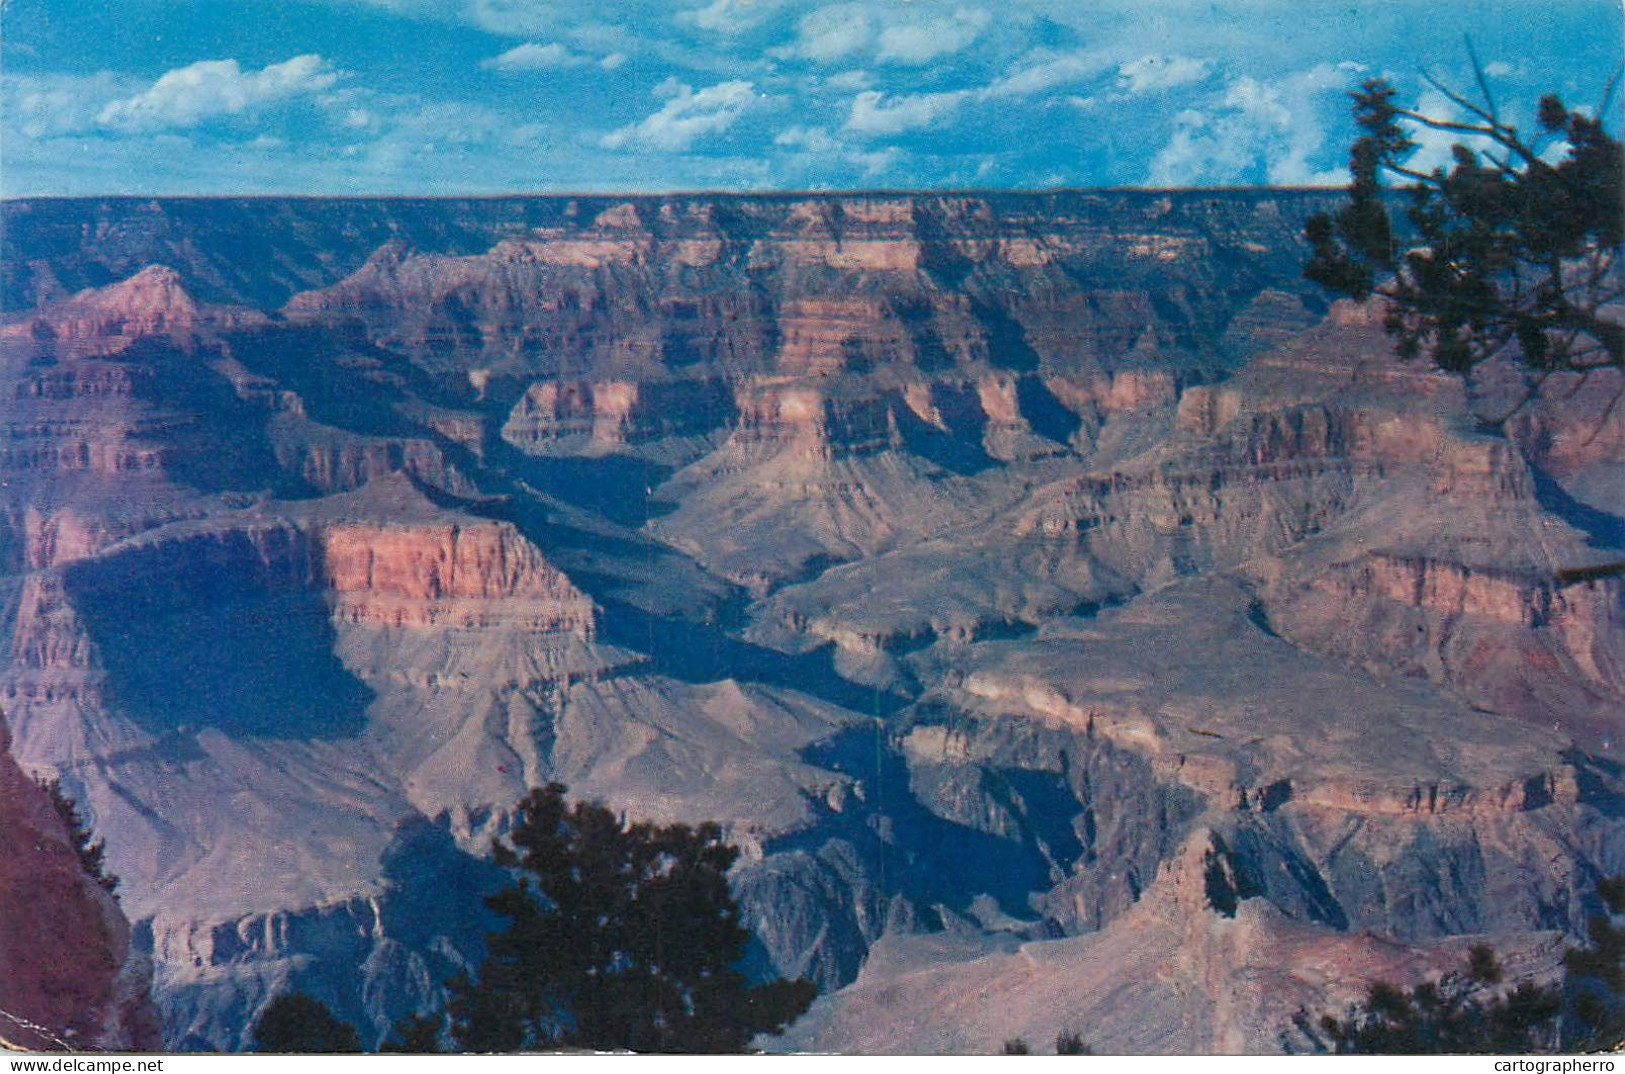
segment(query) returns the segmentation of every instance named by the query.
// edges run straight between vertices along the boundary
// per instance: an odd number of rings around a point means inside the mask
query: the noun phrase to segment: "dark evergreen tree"
[[[507,841],[494,844],[496,862],[519,872],[519,884],[487,900],[508,926],[488,938],[489,953],[475,980],[465,975],[450,983],[452,1034],[465,1050],[483,1052],[560,1048],[692,1053],[743,1052],[756,1034],[777,1034],[808,1007],[817,990],[808,982],[779,980],[751,987],[739,969],[749,939],[726,879],[739,851],[723,842],[718,826],[626,824],[598,804],[566,804],[564,786],[555,783],[524,798]]]
[[[1340,1054],[1509,1054],[1552,1051],[1555,1046],[1558,1016],[1563,1008],[1562,989],[1524,983],[1507,993],[1493,991],[1503,978],[1500,963],[1490,948],[1481,944],[1471,950],[1467,968],[1405,991],[1385,982],[1372,985],[1365,1004],[1342,1018],[1324,1016],[1319,1027],[1330,1050]]]
[[[1334,215],[1319,214],[1307,222],[1306,235],[1314,251],[1304,274],[1337,293],[1362,299],[1376,292],[1388,298],[1387,328],[1403,358],[1424,355],[1442,369],[1463,374],[1499,353],[1518,358],[1535,374],[1534,388],[1550,372],[1625,368],[1625,332],[1616,313],[1622,290],[1620,257],[1625,218],[1621,179],[1625,161],[1621,145],[1603,129],[1615,86],[1611,82],[1596,118],[1569,109],[1554,95],[1540,100],[1537,136],[1528,139],[1502,117],[1475,57],[1481,100],[1470,100],[1434,82],[1465,115],[1465,119],[1439,119],[1396,104],[1396,91],[1385,79],[1369,79],[1352,95],[1360,136],[1350,151],[1350,203]],[[1409,134],[1421,126],[1462,136],[1449,167],[1424,172],[1406,165],[1419,145]],[[1399,178],[1409,198],[1406,228],[1392,218],[1383,177]],[[1559,139],[1568,145],[1557,164],[1546,159]]]
[[[327,1006],[304,992],[298,991],[279,995],[269,1003],[253,1025],[252,1034],[256,1051],[264,1053],[295,1053],[356,1054],[362,1051],[360,1039],[355,1029],[335,1016]]]
[[[62,791],[59,779],[53,779],[35,781],[47,795],[70,836],[70,841],[84,873],[110,893],[116,892],[119,881],[118,875],[107,872],[105,866],[105,842],[94,837],[90,827],[85,821],[74,800]]]
[[[1055,1049],[1057,1055],[1090,1055],[1094,1052],[1079,1033],[1062,1031],[1056,1036]]]
[[[1324,1016],[1317,1027],[1299,1024],[1326,1049],[1344,1054],[1502,1054],[1609,1051],[1625,1043],[1625,933],[1609,917],[1625,914],[1625,876],[1599,881],[1599,895],[1608,911],[1589,920],[1589,946],[1568,951],[1564,960],[1566,980],[1545,987],[1526,982],[1504,989],[1502,964],[1488,945],[1473,946],[1465,969],[1405,991],[1385,982],[1372,985],[1365,1003],[1341,1018]]]
[[[440,1038],[445,1025],[445,1013],[437,1011],[431,1014],[407,1016],[397,1021],[392,1028],[392,1033],[379,1050],[384,1053],[401,1054],[435,1054],[441,1052]]]
[[[1600,881],[1597,890],[1607,912],[1592,917],[1588,923],[1589,947],[1570,950],[1565,956],[1570,1004],[1565,1026],[1567,1051],[1615,1051],[1625,1045],[1625,929],[1615,924],[1611,917],[1625,916],[1625,874]]]

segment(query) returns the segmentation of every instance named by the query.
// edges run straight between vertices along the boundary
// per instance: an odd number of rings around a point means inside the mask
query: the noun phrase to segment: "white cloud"
[[[885,173],[897,164],[903,155],[901,150],[892,146],[876,149],[855,147],[830,134],[824,127],[807,127],[795,125],[780,132],[774,139],[774,145],[793,150],[803,169],[812,166],[827,168],[833,164],[843,164],[859,171],[863,179],[870,180]]]
[[[851,150],[841,155],[843,161],[860,169],[864,180],[869,181],[894,170],[905,158],[903,151],[893,145],[870,151]]]
[[[1186,56],[1150,54],[1121,64],[1118,69],[1118,81],[1120,89],[1132,95],[1155,93],[1200,82],[1207,78],[1211,69],[1208,61]]]
[[[528,42],[517,46],[499,55],[482,61],[480,67],[511,72],[557,69],[590,65],[593,61],[591,57],[573,51],[558,42],[543,44]]]
[[[817,9],[802,17],[797,24],[797,38],[791,45],[770,51],[770,55],[782,58],[800,58],[822,63],[833,62],[865,49],[870,43],[874,30],[873,21],[864,9],[856,5],[836,5]]]
[[[677,22],[693,25],[707,31],[733,36],[745,33],[756,28],[782,8],[786,0],[714,0],[707,6],[678,13]]]
[[[889,26],[879,34],[877,58],[883,62],[910,65],[924,64],[935,58],[960,51],[972,43],[991,22],[988,12],[979,9],[959,8],[948,18],[916,21]]]
[[[109,103],[98,112],[97,121],[107,127],[129,131],[140,131],[190,127],[215,116],[242,114],[255,108],[328,89],[340,76],[320,55],[306,54],[254,71],[245,72],[235,59],[201,61],[165,73],[149,89],[137,95]]]
[[[1096,77],[1110,69],[1115,61],[1105,52],[1098,50],[1083,50],[1059,54],[1044,50],[1029,54],[1024,66],[1019,66],[987,87],[985,94],[992,98],[1025,97],[1044,92],[1055,87]]]
[[[12,128],[31,140],[67,134],[92,128],[104,103],[122,91],[113,76],[106,73],[87,77],[63,75],[7,76],[0,78],[0,114]],[[131,87],[124,86],[122,92],[128,92]]]
[[[1322,64],[1268,84],[1247,76],[1233,81],[1219,99],[1205,109],[1189,109],[1176,114],[1170,140],[1152,161],[1148,181],[1155,186],[1182,186],[1264,182],[1279,185],[1339,185],[1347,179],[1340,169],[1316,171],[1309,161],[1325,146],[1325,132],[1316,110],[1316,99],[1326,92],[1345,90],[1346,74],[1329,64]]]
[[[450,102],[429,102],[413,111],[403,111],[392,118],[390,130],[378,144],[414,148],[424,152],[433,152],[446,146],[466,146],[486,144],[500,139],[510,130],[510,123],[501,115],[481,106]]]
[[[623,65],[628,59],[625,53],[617,51],[597,58],[587,53],[576,51],[558,42],[543,44],[528,42],[517,46],[497,56],[481,61],[480,67],[508,73],[578,68],[596,65],[605,70],[613,70]]]
[[[780,132],[774,139],[774,145],[797,148],[816,153],[832,153],[841,148],[842,144],[823,127],[806,128],[800,125],[795,125]]]
[[[655,90],[655,96],[667,98],[659,110],[639,122],[611,131],[598,141],[603,148],[616,149],[639,147],[668,152],[685,152],[700,137],[725,131],[749,108],[759,100],[753,83],[737,80],[720,83],[695,92],[690,86],[669,79]]]
[[[1025,62],[985,86],[943,92],[890,96],[875,90],[862,91],[853,98],[843,132],[866,137],[882,137],[938,126],[968,104],[1006,101],[1039,95],[1057,87],[1097,77],[1112,69],[1115,62],[1102,52],[1096,50],[1056,53],[1045,50],[1028,54]]]
[[[822,84],[828,88],[840,91],[853,91],[871,88],[874,78],[869,72],[862,70],[850,70],[832,75],[824,79]]]
[[[844,130],[861,136],[883,136],[899,134],[910,130],[934,126],[955,112],[971,95],[971,91],[956,91],[895,97],[888,99],[880,91],[865,91],[855,96]]]
[[[574,13],[555,0],[469,0],[466,11],[466,18],[475,25],[490,32],[514,36],[528,36],[552,33],[558,29],[564,15]]]

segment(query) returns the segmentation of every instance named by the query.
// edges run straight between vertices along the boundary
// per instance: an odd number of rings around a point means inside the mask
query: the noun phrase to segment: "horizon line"
[[[662,190],[573,190],[455,193],[362,193],[272,192],[92,193],[84,194],[38,193],[0,196],[0,204],[29,201],[128,200],[490,200],[617,197],[637,198],[901,197],[1014,195],[1035,196],[1074,194],[1180,194],[1270,192],[1291,193],[1335,193],[1347,191],[1347,186],[1248,184],[1227,184],[1210,186],[1167,187],[1130,185],[1042,187],[930,187],[818,188],[739,190],[708,188],[674,188]]]

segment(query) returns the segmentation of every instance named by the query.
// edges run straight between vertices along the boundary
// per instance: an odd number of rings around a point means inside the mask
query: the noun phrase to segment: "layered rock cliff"
[[[0,686],[22,762],[61,775],[107,842],[139,950],[150,952],[168,1047],[242,1048],[254,1015],[277,990],[307,988],[379,1040],[397,1016],[435,1004],[445,979],[478,958],[492,871],[477,860],[526,788],[555,778],[634,817],[721,821],[744,852],[733,881],[755,936],[750,972],[810,975],[827,993],[789,1045],[976,1051],[1078,1028],[1104,1049],[1250,1051],[1304,1046],[1294,1012],[1341,1005],[1375,975],[1420,976],[1487,938],[1530,973],[1547,973],[1592,909],[1596,877],[1625,871],[1619,744],[1625,721],[1625,622],[1618,415],[1548,389],[1500,424],[1510,374],[1469,384],[1393,359],[1376,309],[1325,302],[1299,281],[1301,223],[1322,195],[1240,191],[970,196],[597,197],[423,201],[36,201],[4,203],[5,324],[0,327],[0,615],[10,643]]]

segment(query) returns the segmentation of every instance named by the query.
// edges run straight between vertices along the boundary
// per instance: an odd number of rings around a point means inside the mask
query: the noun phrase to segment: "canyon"
[[[52,884],[75,893],[47,933],[82,943],[69,1007],[27,1017],[108,1045],[190,1050],[244,1050],[254,1016],[280,991],[308,990],[379,1045],[396,1019],[441,1003],[446,979],[478,962],[501,872],[484,857],[526,789],[555,780],[634,819],[718,823],[742,853],[731,880],[754,938],[748,972],[814,979],[823,996],[770,1050],[983,1052],[1076,1030],[1102,1052],[1269,1052],[1313,1049],[1305,1017],[1343,1010],[1376,978],[1416,982],[1491,941],[1517,976],[1550,980],[1598,907],[1596,882],[1625,868],[1625,409],[1606,405],[1621,377],[1553,378],[1503,421],[1520,376],[1511,366],[1469,382],[1394,357],[1376,306],[1330,301],[1301,279],[1303,219],[1336,203],[1329,191],[1231,190],[955,194],[574,196],[472,199],[34,199],[0,202],[0,634],[0,841],[56,849],[7,855],[0,921]],[[106,843],[120,904],[66,868],[29,776],[57,779]],[[29,981],[48,955],[0,944],[0,981]]]

